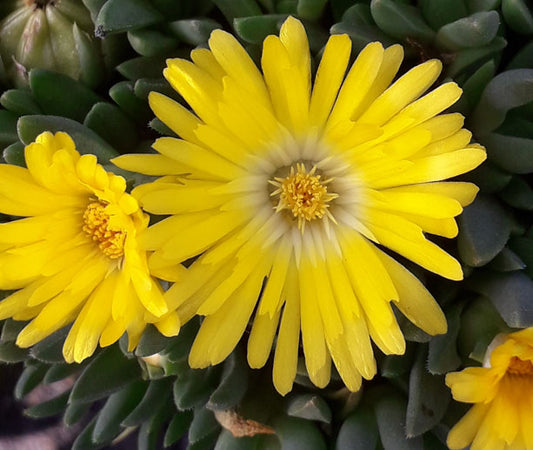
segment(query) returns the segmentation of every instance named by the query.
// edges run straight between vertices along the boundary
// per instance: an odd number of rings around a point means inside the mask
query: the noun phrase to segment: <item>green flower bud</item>
[[[0,22],[0,55],[10,81],[18,86],[26,86],[28,81],[28,71],[33,68],[39,68],[57,71],[95,87],[102,79],[104,72],[99,42],[94,36],[94,26],[89,12],[82,3],[76,0],[19,0],[13,3],[13,11]]]

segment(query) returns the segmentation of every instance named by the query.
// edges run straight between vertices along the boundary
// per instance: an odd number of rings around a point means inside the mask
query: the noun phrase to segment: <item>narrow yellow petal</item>
[[[279,322],[281,310],[280,308],[271,316],[268,314],[256,314],[250,334],[248,342],[247,352],[247,356],[249,367],[257,369],[263,367],[266,363],[270,355],[275,335]]]
[[[431,156],[438,155],[467,147],[471,140],[472,133],[466,129],[462,129],[457,132],[443,139],[433,142],[414,155],[413,159]]]
[[[286,299],[278,335],[274,359],[273,372],[273,380],[275,388],[281,395],[285,395],[292,390],[293,383],[296,376],[298,357],[300,330],[300,297],[298,283],[298,278],[296,273],[295,266],[291,266],[287,279]]]
[[[334,35],[329,38],[325,48],[319,65],[314,83],[310,104],[309,116],[311,125],[322,127],[326,121],[328,117],[341,85],[346,71],[351,49],[351,39],[346,35]]]
[[[397,290],[400,298],[395,303],[399,310],[415,325],[431,335],[442,334],[446,332],[447,328],[446,318],[440,307],[433,297],[420,281],[410,272],[392,258],[387,255],[382,251],[376,250],[376,253],[390,275]]]
[[[175,311],[171,311],[162,317],[154,323],[160,333],[167,337],[176,336],[179,332],[181,324],[180,320],[177,313]]]
[[[394,188],[389,188],[387,192],[420,193],[427,193],[451,198],[457,201],[462,207],[469,205],[475,198],[479,190],[477,186],[472,183],[464,182],[435,182],[431,183],[424,183]]]
[[[379,71],[380,66],[383,60],[384,50],[380,42],[374,42],[369,44],[363,49],[350,69],[342,86],[328,121],[328,128],[335,125],[339,121],[352,119],[353,113],[364,99],[374,82]],[[362,120],[360,122],[380,125],[380,123],[369,120]]]
[[[350,320],[346,320],[344,325],[346,332],[346,342],[355,367],[362,376],[366,379],[372,379],[376,373],[377,369],[369,333],[365,317],[362,314],[360,317]]]
[[[480,403],[473,406],[450,431],[447,438],[447,445],[452,450],[459,450],[469,446],[472,442],[479,429],[481,424],[485,417],[488,410],[488,405]]]
[[[190,55],[193,62],[199,67],[204,70],[212,76],[217,81],[221,82],[223,77],[227,75],[227,73],[214,56],[213,52],[205,48],[197,48],[192,50]]]
[[[178,103],[170,98],[158,92],[151,91],[148,98],[150,107],[158,118],[180,137],[194,143],[199,144],[199,142],[195,135],[195,131],[202,122],[193,114],[188,110]]]
[[[493,372],[481,367],[469,367],[460,372],[447,373],[446,378],[446,384],[450,387],[454,399],[461,402],[472,403],[488,402],[493,399],[497,391],[498,378]]]
[[[281,299],[283,288],[286,282],[286,278],[289,265],[292,261],[292,250],[289,245],[288,240],[284,239],[278,248],[272,264],[272,268],[268,277],[261,299],[259,310],[260,315],[268,314],[271,318],[278,311],[281,304]]]
[[[362,380],[361,376],[354,365],[346,344],[344,336],[340,336],[332,342],[328,342],[328,348],[336,368],[344,383],[350,391],[355,392],[360,389]]]
[[[401,191],[401,187],[393,190],[380,190],[380,197],[381,201],[376,201],[373,206],[381,209],[423,216],[438,219],[450,218],[458,215],[463,211],[460,203],[453,199],[446,197],[429,193],[421,193],[410,191]]]
[[[389,88],[372,103],[359,119],[359,121],[379,125],[383,124],[405,107],[415,100],[432,85],[437,78],[441,71],[442,65],[439,60],[434,59],[419,65],[413,68],[400,78]]]
[[[147,175],[164,175],[185,174],[191,171],[191,168],[166,156],[158,154],[126,154],[112,159],[111,162],[118,167],[122,169]]]
[[[432,142],[446,138],[454,134],[462,128],[464,124],[464,116],[459,113],[451,113],[437,116],[431,118],[422,123],[420,126],[431,133],[432,137]]]
[[[388,325],[384,325],[381,323],[376,322],[372,316],[368,316],[367,319],[368,328],[372,339],[383,353],[400,355],[405,353],[405,339],[395,319]],[[389,303],[386,307],[390,308]]]

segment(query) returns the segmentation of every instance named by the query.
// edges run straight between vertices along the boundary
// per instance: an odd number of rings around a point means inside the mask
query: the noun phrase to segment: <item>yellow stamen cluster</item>
[[[124,253],[124,244],[126,237],[126,232],[123,230],[116,230],[110,229],[109,221],[110,217],[105,210],[106,204],[100,201],[93,201],[87,207],[83,215],[83,230],[93,241],[97,242],[99,247],[104,254],[110,258],[114,259],[122,257]]]
[[[510,361],[507,371],[507,373],[512,375],[527,376],[533,376],[533,363],[529,360],[523,360],[515,356],[513,356]]]
[[[316,173],[317,167],[314,165],[308,173],[303,163],[296,163],[296,170],[291,165],[289,175],[284,178],[276,177],[268,182],[278,188],[270,194],[273,196],[279,195],[279,202],[275,207],[276,212],[289,209],[298,221],[298,227],[303,233],[306,223],[318,218],[322,219],[325,215],[334,222],[336,222],[328,209],[330,201],[338,197],[337,193],[327,193],[327,185],[333,179],[322,180],[320,175]]]

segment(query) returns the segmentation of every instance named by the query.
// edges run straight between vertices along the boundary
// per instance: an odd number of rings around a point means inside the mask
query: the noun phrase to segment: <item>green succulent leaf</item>
[[[500,194],[500,197],[507,203],[515,208],[526,210],[533,210],[533,189],[522,177],[514,176],[510,182]]]
[[[454,78],[460,74],[468,71],[475,70],[491,58],[495,57],[506,47],[507,42],[504,38],[497,36],[490,44],[477,48],[469,48],[458,51],[454,56],[453,62],[446,68],[446,76]]]
[[[0,98],[0,104],[10,111],[18,115],[35,114],[41,114],[43,111],[36,102],[30,90],[26,89],[11,89],[4,91]],[[0,116],[0,123],[4,126],[3,122],[5,121],[6,117]]]
[[[507,272],[524,269],[526,266],[525,264],[519,256],[511,250],[509,248],[505,247],[491,262],[488,267],[491,269],[503,272]]]
[[[298,0],[297,7],[297,15],[303,19],[312,20],[318,20],[322,14],[323,11],[327,3],[327,0]]]
[[[54,364],[55,363],[65,363],[62,351],[63,345],[64,342],[68,333],[68,328],[64,328],[55,332],[32,347],[29,354],[35,359],[42,362]]]
[[[6,163],[16,165],[22,167],[26,167],[25,156],[24,150],[25,146],[19,142],[15,142],[5,148],[2,154],[3,159]]]
[[[531,3],[523,0],[502,0],[502,13],[507,24],[515,31],[522,34],[529,35],[533,35],[533,12],[531,8]]]
[[[484,90],[490,81],[494,76],[496,68],[494,61],[490,60],[479,68],[473,75],[469,77],[463,85],[463,97],[467,102],[469,106],[469,110],[472,110],[478,103]]]
[[[204,407],[200,407],[195,409],[193,414],[193,418],[189,428],[188,439],[190,443],[195,443],[202,440],[213,432],[218,430],[220,426],[212,411]]]
[[[231,353],[224,363],[220,384],[218,386],[210,396],[208,405],[212,409],[218,409],[222,410],[229,409],[239,403],[244,396],[248,387],[248,377],[247,364],[241,350],[237,349]]]
[[[172,415],[175,410],[171,402],[168,402],[161,408],[147,421],[142,424],[139,430],[137,444],[137,450],[158,450],[157,446],[162,429],[164,425]]]
[[[451,396],[450,392],[444,382],[444,375],[433,375],[428,372],[426,368],[426,363],[427,351],[425,347],[419,346],[415,362],[411,370],[409,382],[409,395],[406,416],[406,433],[408,437],[418,436],[428,431],[437,425],[443,417],[447,409]]]
[[[476,12],[493,10],[498,8],[502,0],[465,0],[466,5],[468,10],[471,14]]]
[[[19,139],[26,145],[34,141],[37,136],[45,131],[56,132],[63,131],[69,134],[76,144],[77,150],[82,154],[93,154],[97,156],[100,163],[105,164],[111,159],[119,154],[108,143],[90,129],[78,122],[64,117],[39,115],[30,115],[19,118],[17,128]]]
[[[233,25],[236,33],[246,42],[254,44],[261,44],[266,37],[271,34],[278,34],[282,24],[287,17],[287,15],[275,14],[266,15],[246,17],[242,17],[234,19]]]
[[[263,448],[273,448],[263,446],[261,442],[262,438],[261,436],[247,437],[234,437],[228,430],[223,430],[219,436],[215,445],[214,450],[260,450]]]
[[[129,80],[134,81],[140,78],[154,78],[161,77],[163,70],[166,66],[166,58],[161,56],[147,57],[143,56],[131,59],[119,64],[116,68],[119,73]]]
[[[18,117],[14,112],[4,110],[0,110],[0,146],[4,147],[4,146],[12,143],[18,139],[17,135],[16,126]]]
[[[213,19],[205,18],[195,18],[191,19],[184,19],[168,23],[169,30],[180,40],[190,45],[195,46],[206,44],[213,30],[222,28],[220,24]]]
[[[513,272],[504,272],[478,273],[469,283],[473,289],[489,298],[500,314],[508,326],[514,328],[524,328],[533,326],[533,303],[531,300],[533,297],[533,280],[522,271],[517,271]]]
[[[414,345],[407,343],[404,355],[386,355],[379,365],[381,376],[391,379],[401,377],[409,372],[414,360]]]
[[[422,14],[427,23],[435,30],[439,30],[442,26],[455,21],[468,15],[464,0],[422,0],[420,3]]]
[[[429,343],[428,359],[427,364],[429,372],[434,375],[447,373],[456,369],[460,366],[461,360],[457,352],[457,347],[456,342],[460,329],[461,321],[460,319],[464,304],[460,303],[454,303],[447,309],[446,314],[448,329],[446,334],[435,336]]]
[[[339,430],[335,446],[335,450],[354,450],[355,448],[368,449],[375,449],[378,441],[378,430],[373,412],[364,407],[359,409],[346,418]]]
[[[140,357],[149,356],[161,352],[171,341],[172,343],[172,338],[166,337],[159,332],[156,327],[150,324],[145,329],[137,347],[135,351],[135,354]]]
[[[488,45],[495,37],[500,24],[499,14],[495,11],[478,12],[468,17],[462,18],[456,21],[443,26],[438,32],[435,39],[435,44],[443,49],[459,50],[463,48],[478,47]]]
[[[98,449],[104,447],[100,444],[97,444],[92,441],[92,434],[95,426],[96,420],[95,416],[86,426],[78,436],[74,442],[72,446],[72,450],[89,450]]]
[[[261,15],[263,13],[255,0],[213,0],[213,2],[220,10],[224,15],[230,24],[237,17],[244,17]]]
[[[59,414],[65,410],[70,392],[67,391],[51,399],[33,406],[24,410],[24,414],[29,417],[36,419],[54,416]]]
[[[208,399],[214,387],[215,380],[218,374],[218,367],[211,367],[207,369],[192,369],[182,372],[175,382],[173,389],[174,400],[177,408],[183,410],[189,409],[203,405]]]
[[[103,350],[93,358],[77,380],[72,390],[70,401],[75,402],[91,402],[107,396],[122,388],[132,382],[140,378],[141,374],[141,369],[136,359],[126,359],[116,344]]]
[[[432,42],[435,37],[435,33],[425,22],[419,9],[414,6],[391,0],[372,0],[370,5],[372,16],[379,28],[395,38],[403,40],[407,37],[417,39],[423,42]]]
[[[511,136],[495,133],[490,133],[489,135],[483,136],[482,141],[487,149],[488,158],[500,167],[509,172],[519,174],[525,174],[533,172],[533,139]]]
[[[177,442],[187,431],[189,427],[193,417],[192,411],[184,411],[175,414],[169,424],[164,437],[164,446],[167,447]]]
[[[92,437],[93,442],[101,444],[111,442],[123,429],[121,423],[126,416],[134,409],[145,393],[148,384],[144,381],[138,380],[109,396],[109,397],[99,413],[93,430]]]
[[[515,69],[498,74],[487,86],[482,95],[478,105],[472,116],[472,125],[477,134],[481,135],[489,133],[495,130],[504,122],[506,115],[509,110],[526,104],[533,101],[533,69]],[[505,95],[501,94],[505,91]]]
[[[411,438],[407,438],[405,429],[406,419],[406,412],[407,406],[405,400],[398,395],[392,393],[379,398],[375,404],[375,408],[376,418],[382,445],[385,450],[423,450],[423,444],[421,436]]]
[[[21,399],[41,383],[45,375],[48,368],[46,365],[39,363],[32,363],[25,367],[16,384],[14,392],[15,398],[20,400]]]
[[[25,327],[27,323],[20,321],[16,321],[12,319],[6,319],[3,323],[2,327],[2,331],[0,337],[0,342],[14,342],[20,332]]]
[[[129,31],[127,34],[129,42],[135,51],[141,55],[146,56],[166,55],[178,46],[178,42],[175,38],[157,30],[144,28],[142,29]]]
[[[511,222],[509,216],[499,203],[491,197],[484,195],[479,195],[473,203],[466,208],[458,220],[460,231],[458,238],[458,247],[461,258],[464,262],[470,266],[477,267],[485,265],[497,255],[503,248],[509,238],[511,231]]]
[[[115,33],[142,28],[160,22],[164,21],[164,16],[146,0],[108,0],[102,7],[99,12],[96,21],[97,34],[101,36],[110,33]]]
[[[77,364],[59,363],[57,364],[53,364],[47,371],[43,381],[46,384],[48,384],[65,379],[76,374],[81,370],[82,366]]]
[[[93,404],[91,403],[70,402],[67,406],[64,413],[63,418],[63,423],[69,427],[79,422],[88,412],[91,408]]]
[[[324,438],[316,426],[310,421],[299,418],[282,416],[275,421],[274,426],[277,435],[281,442],[281,450],[324,450],[327,448]]]
[[[483,193],[488,194],[499,192],[509,183],[512,178],[512,175],[500,169],[489,161],[486,162],[469,174],[469,180],[475,183]]]
[[[0,362],[11,363],[15,363],[20,362],[25,360],[28,354],[28,350],[16,346],[14,342],[4,342],[0,344]]]
[[[122,425],[126,427],[132,427],[140,425],[144,421],[146,420],[168,400],[172,387],[172,379],[168,378],[157,380],[151,380],[142,398],[135,407],[122,421]]]
[[[521,47],[513,57],[505,69],[510,70],[522,68],[526,68],[533,69],[533,40]]]
[[[153,118],[153,114],[149,108],[147,102],[135,95],[134,87],[135,83],[128,81],[121,81],[110,88],[109,93],[110,97],[120,106],[120,108],[137,123],[144,125]]]
[[[332,413],[330,408],[324,399],[318,395],[308,394],[302,394],[300,395],[296,395],[289,399],[287,406],[287,413],[289,416],[296,417],[308,420],[313,420],[326,423],[330,423],[332,419]]]

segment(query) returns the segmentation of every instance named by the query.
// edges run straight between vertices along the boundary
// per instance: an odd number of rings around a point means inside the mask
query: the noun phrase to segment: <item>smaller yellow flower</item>
[[[447,443],[450,449],[461,449],[471,445],[471,450],[495,450],[500,449],[533,450],[533,327],[521,331],[498,337],[493,341],[487,353],[485,367],[469,367],[460,372],[449,373],[446,377],[446,384],[451,388],[454,399],[458,401],[475,404],[459,422],[453,427],[448,436]]]
[[[24,149],[27,168],[4,164],[0,164],[0,212],[23,218],[0,225],[0,289],[17,291],[0,303],[0,319],[32,320],[18,335],[17,344],[22,347],[29,347],[70,323],[74,322],[63,347],[64,360],[79,362],[91,355],[98,344],[106,346],[116,342],[127,330],[130,351],[135,348],[147,323],[154,323],[162,333],[168,336],[177,334],[180,326],[177,314],[169,309],[160,286],[149,274],[145,252],[138,248],[137,235],[148,226],[149,219],[132,196],[125,192],[126,184],[122,177],[105,171],[94,155],[78,153],[70,136],[60,132],[54,135],[46,131]]]

